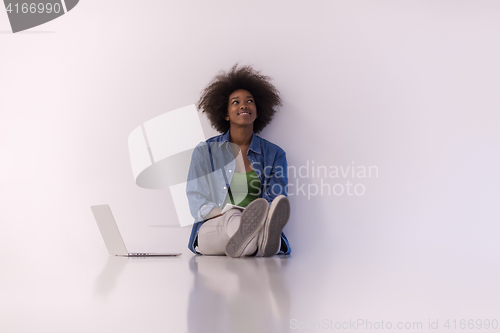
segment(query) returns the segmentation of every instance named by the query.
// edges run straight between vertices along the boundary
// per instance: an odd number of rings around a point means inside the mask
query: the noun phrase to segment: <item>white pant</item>
[[[242,212],[237,209],[231,209],[221,216],[206,221],[200,228],[198,232],[198,244],[197,251],[205,255],[225,255],[226,246],[229,240],[236,232],[240,224],[241,216]],[[248,244],[243,253],[242,256],[246,256],[253,255],[257,250],[263,233],[263,229],[261,229],[256,237]],[[260,248],[256,256],[262,256]],[[279,251],[280,245],[278,248],[278,253]]]

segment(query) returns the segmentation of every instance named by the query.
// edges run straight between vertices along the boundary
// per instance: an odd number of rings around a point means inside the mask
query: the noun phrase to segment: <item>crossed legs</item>
[[[209,220],[202,225],[198,232],[198,246],[197,251],[205,255],[227,255],[233,257],[238,257],[255,255],[260,256],[271,256],[279,252],[281,244],[281,232],[288,220],[290,212],[290,206],[287,198],[283,196],[278,196],[273,202],[270,207],[265,199],[258,199],[249,204],[246,209],[242,212],[236,209],[229,210],[222,216]]]

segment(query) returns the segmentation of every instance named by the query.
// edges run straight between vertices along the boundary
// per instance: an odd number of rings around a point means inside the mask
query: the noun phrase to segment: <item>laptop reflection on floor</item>
[[[130,257],[140,257],[173,256],[178,256],[182,253],[129,253],[122,238],[110,208],[108,204],[100,205],[91,206],[91,209],[95,218],[104,241],[110,255]]]

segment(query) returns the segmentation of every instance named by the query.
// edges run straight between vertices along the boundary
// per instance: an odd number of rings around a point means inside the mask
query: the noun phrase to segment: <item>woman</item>
[[[273,119],[276,107],[282,105],[278,90],[269,82],[270,78],[262,75],[249,66],[238,68],[236,63],[227,73],[222,72],[205,88],[197,105],[198,109],[206,113],[214,128],[223,134],[211,138],[196,147],[192,156],[187,185],[187,194],[191,213],[195,219],[188,246],[192,252],[199,254],[238,257],[253,255],[271,256],[278,253],[289,254],[290,250],[288,240],[282,231],[288,220],[290,213],[290,206],[287,197],[288,176],[286,154],[280,147],[256,135]],[[222,212],[227,203],[246,208],[242,211],[235,208]]]

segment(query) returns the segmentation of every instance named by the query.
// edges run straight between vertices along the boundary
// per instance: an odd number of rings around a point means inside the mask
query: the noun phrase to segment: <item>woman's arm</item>
[[[209,179],[212,172],[212,168],[207,146],[207,142],[202,142],[194,149],[191,160],[186,187],[186,193],[188,198],[191,215],[195,218],[195,222],[199,222],[205,220],[210,215],[214,216],[220,214],[220,209],[217,205],[213,196],[211,185]]]
[[[270,172],[265,169],[264,171],[265,175],[269,175],[269,180],[264,189],[263,190],[263,196],[270,204],[277,196],[281,195],[288,196],[288,168],[287,163],[286,154],[281,148],[273,164],[272,167],[266,166],[266,168],[271,169]]]

